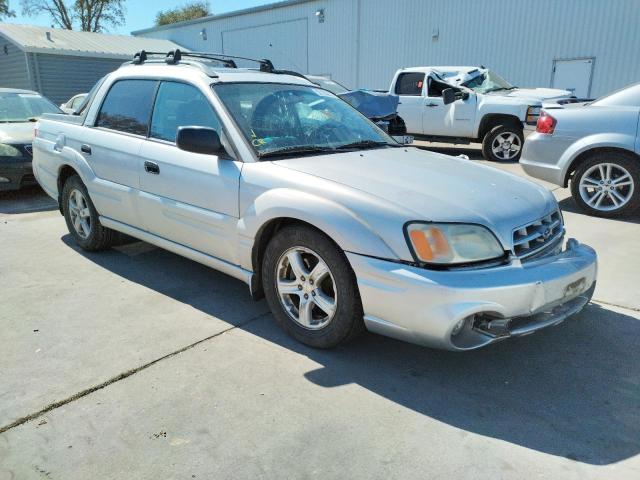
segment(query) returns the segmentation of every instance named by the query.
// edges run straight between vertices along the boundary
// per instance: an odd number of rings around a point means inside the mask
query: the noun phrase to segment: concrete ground
[[[594,219],[578,212],[564,189],[554,189],[563,209],[569,234],[595,247],[600,257],[600,274],[594,302],[579,315],[555,328],[473,352],[461,354],[431,350],[368,334],[332,352],[309,349],[291,340],[277,328],[264,302],[252,303],[244,284],[193,262],[140,242],[91,255],[76,248],[56,207],[37,187],[15,193],[0,197],[0,480],[42,478],[60,479],[359,478],[489,478],[636,479],[640,477],[640,241],[640,216],[619,220]],[[478,147],[423,146],[481,161]],[[524,176],[517,164],[491,165]]]

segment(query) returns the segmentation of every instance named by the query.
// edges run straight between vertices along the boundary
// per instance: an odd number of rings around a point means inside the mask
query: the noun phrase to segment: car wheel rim
[[[588,206],[596,210],[606,212],[620,209],[629,203],[633,195],[635,186],[632,175],[623,167],[617,164],[611,163],[600,163],[589,168],[582,176],[579,181],[579,192],[582,199]]]
[[[284,252],[277,263],[276,286],[280,302],[288,316],[299,325],[307,329],[314,330],[322,329],[332,321],[336,313],[338,297],[333,276],[324,260],[316,252],[304,247],[293,247]]]
[[[68,202],[69,212],[71,222],[76,232],[81,238],[85,239],[90,235],[91,229],[91,222],[90,211],[86,200],[82,192],[77,189],[71,191]]]
[[[522,143],[519,136],[511,132],[504,132],[498,135],[497,135],[492,144],[492,153],[498,158],[505,160],[510,160],[516,157],[520,151],[522,146]]]

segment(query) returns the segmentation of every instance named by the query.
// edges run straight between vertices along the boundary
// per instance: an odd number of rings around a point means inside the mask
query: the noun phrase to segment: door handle
[[[430,103],[425,105],[427,107],[436,107],[439,105],[434,103]]]
[[[144,163],[144,167],[145,171],[152,174],[156,174],[156,175],[160,173],[160,170],[158,164],[149,161],[145,161]]]
[[[89,145],[85,144],[83,144],[80,149],[81,151],[81,152],[91,155],[92,151],[91,147]]]

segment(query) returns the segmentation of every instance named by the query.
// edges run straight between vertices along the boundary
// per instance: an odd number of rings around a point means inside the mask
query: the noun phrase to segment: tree
[[[118,26],[124,24],[125,0],[21,0],[23,15],[33,16],[43,13],[49,14],[53,22],[63,29],[73,30],[76,25],[83,31],[96,32],[104,31],[105,26]]]
[[[11,17],[15,16],[14,12],[9,9],[8,0],[0,0],[0,19],[4,17]]]
[[[156,16],[156,25],[164,25],[203,17],[211,15],[208,2],[204,1],[194,1],[183,5],[185,6],[158,12]]]

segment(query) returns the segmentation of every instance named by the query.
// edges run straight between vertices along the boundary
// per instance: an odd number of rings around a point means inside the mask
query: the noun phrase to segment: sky
[[[110,27],[107,33],[120,34],[128,34],[133,31],[154,26],[156,13],[161,10],[171,9],[184,4],[187,1],[165,0],[125,0],[127,11],[125,17],[126,21],[124,25],[116,28]],[[275,2],[276,0],[209,0],[211,12],[217,14],[248,8]],[[4,22],[45,26],[51,26],[51,21],[48,15],[41,15],[37,17],[27,17],[22,15],[21,8],[19,0],[9,0],[9,8],[16,12],[16,17],[2,20]],[[67,4],[73,2],[71,0],[67,0]]]

